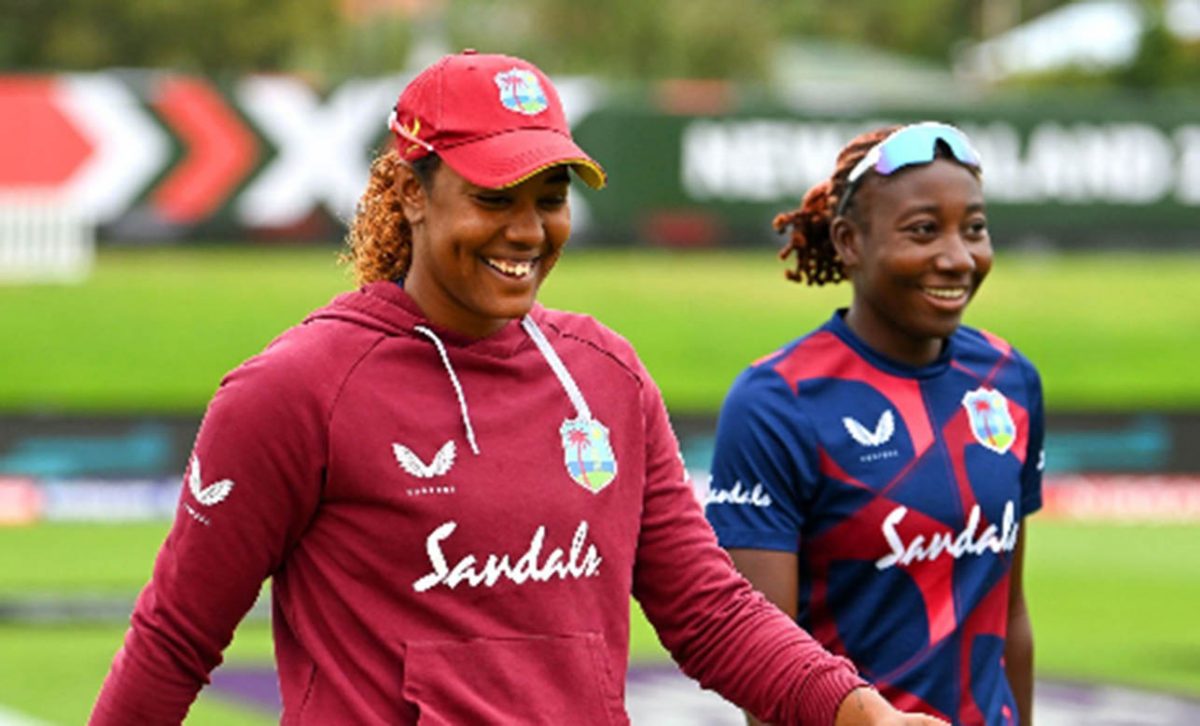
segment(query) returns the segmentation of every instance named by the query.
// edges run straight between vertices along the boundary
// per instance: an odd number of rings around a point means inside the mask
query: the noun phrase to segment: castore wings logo
[[[843,417],[842,421],[847,431],[856,442],[864,446],[877,447],[887,443],[893,435],[895,430],[895,422],[893,412],[889,409],[883,412],[879,418],[873,431],[868,429],[861,423],[849,416]]]

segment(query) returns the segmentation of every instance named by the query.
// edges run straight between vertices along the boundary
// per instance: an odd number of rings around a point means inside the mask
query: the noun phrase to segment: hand
[[[949,726],[948,722],[931,716],[916,714],[908,714],[898,711],[875,690],[868,687],[861,687],[852,691],[843,699],[836,713],[834,726]]]

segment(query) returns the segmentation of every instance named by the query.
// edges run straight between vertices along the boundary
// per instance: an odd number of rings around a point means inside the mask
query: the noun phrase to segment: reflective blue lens
[[[851,172],[847,180],[852,183],[856,181],[869,169],[873,169],[879,174],[887,176],[904,167],[931,163],[935,157],[937,142],[943,141],[956,159],[961,163],[978,168],[980,164],[979,156],[963,132],[950,125],[933,122],[924,122],[901,128],[874,147],[869,152]]]
[[[844,213],[861,177],[869,170],[874,169],[880,175],[887,176],[907,166],[929,164],[935,159],[938,140],[944,142],[952,154],[960,163],[979,169],[981,165],[980,157],[964,133],[956,127],[936,122],[922,122],[900,128],[870,149],[848,175],[846,189],[836,207],[835,214],[840,215]]]

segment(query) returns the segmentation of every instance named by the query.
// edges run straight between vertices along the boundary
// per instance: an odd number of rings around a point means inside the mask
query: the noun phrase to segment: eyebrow
[[[940,210],[940,206],[936,204],[929,204],[903,209],[903,214],[908,215],[922,213],[935,213]],[[986,211],[986,202],[970,203],[966,207],[966,212]]]

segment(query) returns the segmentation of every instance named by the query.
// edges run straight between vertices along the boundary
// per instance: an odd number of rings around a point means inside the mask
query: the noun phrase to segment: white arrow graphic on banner
[[[169,149],[167,136],[151,119],[128,88],[114,77],[103,74],[74,74],[63,76],[56,100],[81,134],[87,138],[95,150],[63,186],[66,198],[100,222],[110,221],[127,211],[139,194],[166,162]]]
[[[384,132],[387,116],[402,85],[394,78],[350,81],[341,85],[323,108],[313,90],[297,79],[260,76],[248,78],[239,85],[237,95],[240,105],[277,149],[277,155],[239,197],[235,206],[239,220],[249,226],[272,227],[298,223],[323,201],[338,219],[349,219],[369,176],[367,151]]]

